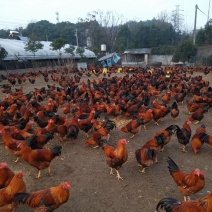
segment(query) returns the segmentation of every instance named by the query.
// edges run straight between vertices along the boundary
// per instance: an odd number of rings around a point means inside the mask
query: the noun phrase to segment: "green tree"
[[[7,57],[8,53],[3,47],[2,48],[0,44],[0,60],[5,59],[3,58]]]
[[[26,43],[24,48],[25,50],[30,52],[33,53],[34,60],[33,63],[33,68],[35,64],[35,55],[38,50],[43,48],[43,44],[39,41],[37,41],[37,37],[34,35],[36,34],[32,34],[29,38],[29,39]]]
[[[206,41],[206,37],[205,30],[204,29],[200,29],[197,34],[196,37],[196,44],[200,46],[204,45]]]
[[[77,53],[79,54],[81,58],[80,57],[80,61],[86,61],[86,57],[84,55],[85,49],[81,47],[77,47],[76,52]]]
[[[67,42],[64,38],[60,37],[55,39],[54,39],[50,45],[52,48],[52,50],[58,51],[59,54],[58,61],[60,65],[60,61],[62,54],[61,49],[64,47]]]
[[[193,45],[192,41],[187,39],[188,40],[182,40],[177,46],[174,53],[172,60],[174,62],[180,62],[178,61],[187,62],[185,61],[191,62],[195,62],[193,61],[192,61],[195,57],[197,53],[197,48]]]

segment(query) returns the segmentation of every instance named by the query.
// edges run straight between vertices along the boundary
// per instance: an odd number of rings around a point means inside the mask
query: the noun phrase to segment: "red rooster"
[[[103,147],[104,153],[106,157],[106,161],[110,168],[111,168],[110,175],[113,175],[113,169],[114,167],[117,173],[117,176],[118,180],[123,180],[119,173],[119,170],[123,164],[124,163],[126,162],[128,157],[128,153],[126,148],[127,140],[125,139],[120,139],[118,142],[117,147],[112,146],[110,145],[106,145]]]
[[[38,191],[29,193],[17,193],[14,197],[16,202],[24,204],[28,204],[31,208],[33,208],[37,211],[53,211],[59,207],[63,204],[67,202],[69,198],[69,192],[70,182],[62,182],[57,186]]]
[[[203,172],[198,169],[193,170],[192,172],[188,174],[181,171],[174,161],[173,161],[169,156],[167,161],[169,165],[168,167],[171,175],[178,187],[180,191],[183,195],[184,197],[184,201],[188,200],[186,199],[190,200],[190,195],[193,194],[194,194],[203,189],[205,185],[205,180]]]

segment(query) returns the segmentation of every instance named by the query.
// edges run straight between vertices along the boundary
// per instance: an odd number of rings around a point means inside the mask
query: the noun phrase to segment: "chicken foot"
[[[123,179],[120,175],[118,171],[119,170],[116,170],[117,174],[117,176],[115,176],[119,179],[117,180],[123,180]]]
[[[186,146],[184,145],[182,145],[181,150],[181,151],[186,153],[188,151],[185,150]]]

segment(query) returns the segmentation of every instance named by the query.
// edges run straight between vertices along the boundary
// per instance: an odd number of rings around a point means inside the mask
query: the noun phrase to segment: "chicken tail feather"
[[[30,196],[30,194],[28,193],[18,193],[14,195],[14,197],[15,201],[19,203],[20,204],[25,204]]]
[[[177,200],[173,198],[168,197],[166,198],[161,199],[157,205],[156,210],[159,211],[161,210],[159,209],[162,209],[166,211],[167,212],[172,212],[172,210],[175,205],[177,206],[178,205],[182,205],[180,204],[182,203]]]
[[[170,174],[172,175],[173,173],[174,172],[179,170],[179,168],[175,162],[169,157],[168,158],[167,162],[169,166],[168,166]]]

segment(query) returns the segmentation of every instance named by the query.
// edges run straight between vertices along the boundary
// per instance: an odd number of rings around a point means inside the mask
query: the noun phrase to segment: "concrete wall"
[[[172,55],[150,55],[149,58],[148,64],[150,64],[156,62],[162,62],[162,65],[171,65]]]

